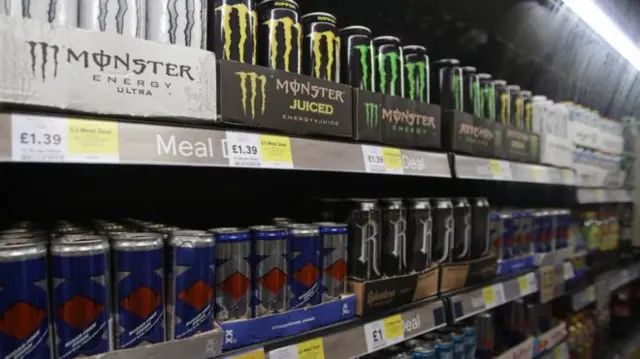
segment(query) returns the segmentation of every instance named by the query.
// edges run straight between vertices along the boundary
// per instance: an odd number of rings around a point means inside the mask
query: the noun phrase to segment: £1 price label
[[[404,325],[400,315],[395,315],[390,317],[365,324],[364,328],[367,347],[368,352],[372,352],[404,340]]]

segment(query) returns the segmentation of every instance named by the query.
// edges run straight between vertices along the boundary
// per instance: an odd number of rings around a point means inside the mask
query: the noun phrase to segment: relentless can
[[[502,229],[500,239],[501,244],[500,248],[501,248],[499,256],[500,259],[511,259],[515,258],[519,256],[519,249],[515,243],[516,227],[514,217],[514,213],[510,211],[504,211],[500,213],[500,220]]]
[[[171,340],[189,337],[201,332],[212,330],[213,326],[214,306],[215,270],[215,242],[212,234],[204,231],[182,230],[176,230],[171,233],[167,242],[167,262],[166,266],[167,282],[167,326],[167,339]]]
[[[280,227],[284,227],[289,224],[293,223],[293,222],[290,218],[284,217],[276,217],[272,219],[273,226],[274,225]]]
[[[407,216],[407,237],[406,235],[408,253],[407,254],[407,267],[409,271],[420,273],[429,267],[431,259],[432,233],[433,229],[433,222],[431,212],[431,205],[428,198],[408,199],[406,204]]]
[[[300,19],[303,31],[302,62],[302,73],[317,78],[334,82],[339,82],[340,70],[340,51],[341,43],[336,26],[336,17],[328,13],[318,12],[303,15]]]
[[[116,327],[115,344],[116,349],[125,349],[147,344],[164,342],[166,337],[165,325],[165,308],[164,245],[161,234],[153,233],[136,232],[119,234],[112,236],[114,285],[114,323]]]
[[[216,312],[215,317],[217,321],[222,321],[251,318],[252,313],[251,301],[253,292],[252,283],[253,278],[251,260],[252,254],[250,234],[249,230],[240,228],[217,228],[211,230],[216,244],[216,267],[215,271],[216,277],[216,285],[215,296]]]
[[[347,222],[349,226],[348,249],[348,276],[364,280],[380,279],[382,273],[381,269],[382,259],[381,227],[382,225],[381,212],[375,200],[361,199],[353,199],[349,201],[349,212]]]
[[[404,57],[400,39],[393,36],[379,36],[372,39],[374,51],[374,67],[376,72],[375,76],[376,82],[374,87],[375,91],[388,95],[404,97]]]
[[[492,357],[494,346],[494,323],[492,314],[486,312],[478,314],[475,318],[475,325],[477,334],[476,358],[481,359],[488,359]]]
[[[451,247],[451,256],[450,260],[458,262],[468,260],[469,258],[470,247],[472,235],[472,228],[471,207],[469,201],[465,198],[457,198],[453,200],[454,228],[453,243]]]
[[[290,295],[289,304],[289,309],[296,309],[320,304],[321,300],[321,295],[320,286],[322,282],[322,265],[320,253],[321,249],[319,230],[317,226],[306,224],[292,224],[288,226],[289,237],[288,244],[288,253],[289,257],[288,262],[288,286]]]
[[[385,276],[395,276],[407,273],[407,245],[406,241],[407,231],[407,221],[406,210],[403,205],[401,199],[385,199],[381,201],[382,205],[382,271]]]
[[[146,39],[155,41],[182,46],[202,49],[206,49],[207,25],[207,0],[155,0],[151,1],[147,1],[147,16]]]
[[[464,112],[471,114],[477,117],[481,117],[482,113],[480,110],[482,100],[480,92],[480,80],[475,67],[471,66],[462,66],[463,80],[463,108]]]
[[[111,316],[111,301],[112,297],[110,276],[109,243],[105,237],[94,235],[71,235],[60,237],[50,243],[51,261],[51,306],[55,311],[53,322],[56,339],[55,358],[74,358],[80,356],[91,356],[107,352],[113,349],[114,345]]]
[[[487,198],[473,198],[471,201],[471,215],[472,231],[470,247],[470,255],[471,259],[477,259],[488,255],[491,250],[491,243],[489,233],[489,218],[490,206]]]
[[[442,59],[432,63],[431,69],[433,73],[431,76],[432,99],[433,103],[440,104],[442,110],[463,111],[463,81],[462,70],[460,66],[460,62],[456,59]]]
[[[435,344],[435,351],[437,359],[454,359],[453,352],[454,348],[453,341],[450,335],[446,334],[438,334],[438,339]]]
[[[497,121],[503,124],[510,124],[511,118],[511,99],[509,91],[507,87],[506,81],[502,80],[494,80],[493,82],[495,94],[495,110],[497,118]]]
[[[406,98],[423,103],[430,103],[430,73],[429,58],[425,47],[418,45],[407,45],[402,48],[404,56],[405,76],[404,85],[405,83],[405,89],[404,93]]]
[[[425,344],[412,348],[412,358],[417,359],[415,358],[424,359],[436,359],[436,351],[434,346],[430,343],[425,343]]]
[[[259,23],[258,28],[258,64],[269,68],[283,70],[295,73],[301,73],[302,28],[298,18],[298,4],[292,0],[264,0],[259,3],[257,7]]]
[[[53,332],[50,327],[50,318],[47,267],[47,248],[45,243],[18,239],[7,239],[0,242],[0,286],[2,293],[0,300],[0,315],[2,319],[0,326],[0,358],[53,358],[52,336]]]
[[[549,227],[550,213],[545,210],[540,210],[533,213],[533,234],[535,246],[535,253],[545,253],[551,251],[550,235],[551,234],[547,232]]]
[[[340,29],[339,36],[341,40],[340,59],[340,78],[341,82],[362,90],[373,91],[375,78],[374,55],[370,29],[364,26],[351,26]]]
[[[258,23],[256,7],[256,0],[215,0],[211,2],[213,9],[208,9],[209,17],[213,16],[213,20],[209,19],[209,23],[214,25],[208,27],[208,31],[207,40],[210,48],[214,51],[218,58],[225,60],[230,60],[243,63],[256,64],[257,49],[257,35]]]
[[[29,1],[15,0],[4,0],[0,2],[0,13],[7,16],[28,18],[42,22],[47,22],[57,26],[76,27],[78,23],[78,0],[33,0]]]
[[[510,124],[524,130],[524,100],[521,91],[520,87],[516,85],[508,85],[507,88],[509,93],[510,99]]]
[[[490,74],[484,73],[480,73],[478,76],[480,84],[480,112],[482,117],[491,121],[496,121],[496,112],[495,87]]]
[[[91,0],[79,0],[79,27],[95,31],[99,31],[130,36],[144,39],[146,37],[147,5],[147,1],[143,0],[129,0],[113,1]],[[157,0],[148,3],[161,2]]]
[[[523,119],[524,129],[528,131],[533,131],[533,112],[532,91],[520,91],[523,99]]]
[[[464,341],[465,359],[475,359],[476,348],[477,336],[477,332],[475,327],[471,326],[466,326],[461,329],[464,335]]]
[[[321,239],[322,281],[322,301],[325,302],[338,298],[346,292],[347,254],[348,228],[347,224],[331,222],[319,222],[313,224],[318,226]]]
[[[504,246],[502,234],[503,232],[503,228],[500,213],[492,210],[489,214],[489,236],[493,254],[500,258],[501,258],[502,253]]]
[[[444,198],[437,198],[439,199],[434,199],[431,207],[434,227],[433,229],[434,235],[433,234],[431,253],[432,263],[443,263],[450,260],[451,256],[451,251],[454,241],[454,234],[455,226],[454,221],[453,204],[451,200]]]
[[[253,283],[253,288],[255,288],[255,295],[253,313],[255,317],[277,313],[282,313],[288,309],[287,294],[287,233],[286,229],[282,227],[261,225],[250,227],[255,254],[255,273]]]

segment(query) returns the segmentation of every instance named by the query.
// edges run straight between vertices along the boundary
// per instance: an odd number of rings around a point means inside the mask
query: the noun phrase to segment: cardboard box
[[[471,115],[465,113],[454,111],[444,111],[442,115],[442,121],[443,125],[442,136],[443,148],[458,153],[462,153],[486,157],[494,157],[495,153],[495,140],[494,123],[489,121],[475,118]]]
[[[224,122],[250,127],[275,130],[290,134],[347,137],[352,138],[353,128],[350,114],[352,113],[352,92],[349,86],[333,82],[326,81],[299,74],[231,61],[219,61],[220,118]]]
[[[365,281],[349,278],[348,283],[349,291],[355,294],[357,298],[356,310],[356,314],[362,316],[398,307],[412,302],[421,300],[438,294],[439,267],[435,266],[422,273],[418,273],[401,276]]]
[[[215,59],[213,53],[201,50],[164,44],[120,35],[73,28],[54,27],[50,24],[19,18],[11,18],[0,15],[0,39],[2,46],[0,57],[0,102],[13,104],[55,108],[67,111],[106,115],[196,119],[212,121],[216,119],[216,78]]]
[[[504,125],[504,151],[506,154],[507,159],[516,161],[532,163],[539,163],[540,153],[540,140],[538,135],[515,127],[510,125]]]
[[[440,290],[440,294],[472,286],[490,281],[496,277],[497,269],[496,255],[494,255],[467,262],[459,263],[444,264],[441,269]]]
[[[353,113],[354,139],[361,141],[380,143],[382,142],[382,126],[380,108],[383,101],[383,94],[353,89]]]
[[[498,261],[498,265],[497,274],[498,277],[515,275],[529,271],[535,269],[535,260],[536,256],[532,254],[526,257],[513,259],[503,260]]]
[[[541,163],[559,167],[571,167],[573,163],[573,157],[575,149],[574,145],[569,139],[560,137],[550,134],[543,133],[540,136]]]

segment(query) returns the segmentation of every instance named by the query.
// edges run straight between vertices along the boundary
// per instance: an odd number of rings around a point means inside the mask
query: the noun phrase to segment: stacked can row
[[[585,242],[586,249],[590,251],[595,250],[609,250],[617,248],[621,235],[621,230],[620,219],[617,212],[610,209],[605,209],[598,211],[583,211],[581,218],[581,227],[582,237]]]

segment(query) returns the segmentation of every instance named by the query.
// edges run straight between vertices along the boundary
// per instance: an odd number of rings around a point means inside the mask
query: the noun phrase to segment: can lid
[[[251,231],[253,236],[259,239],[280,238],[286,236],[287,232],[286,228],[278,226],[272,225],[258,225],[249,227]]]
[[[326,17],[331,21],[327,21],[332,24],[336,24],[337,21],[335,16],[329,13],[323,12],[311,12],[313,13],[308,13],[301,16],[300,19],[302,21],[311,17]]]
[[[371,34],[371,29],[365,26],[359,25],[353,25],[345,27],[344,27],[339,30],[340,32],[344,31],[359,30],[367,32],[370,34]]]
[[[317,226],[319,230],[319,232],[323,234],[340,233],[347,233],[348,231],[348,225],[344,223],[330,222],[314,222],[313,225]]]
[[[521,92],[522,94],[523,95],[531,97],[532,95],[532,91],[526,90],[524,90]]]
[[[406,45],[402,47],[404,51],[405,50],[416,50],[427,51],[426,47],[421,45]]]
[[[15,258],[22,258],[27,259],[46,255],[47,247],[44,242],[39,242],[29,241],[23,238],[16,240],[4,240],[0,241],[0,262],[8,260],[15,260]]]
[[[258,3],[257,7],[260,7],[269,3],[276,2],[285,2],[290,4],[298,8],[299,6],[297,2],[293,0],[263,0]]]
[[[459,60],[451,58],[444,58],[446,59],[441,59],[434,62],[436,64],[447,64],[458,65],[460,64]]]
[[[465,66],[463,67],[462,68],[463,72],[473,72],[473,73],[477,72],[477,71],[476,67],[472,66]]]
[[[120,233],[114,233],[111,237],[113,247],[120,249],[125,248],[134,250],[151,249],[159,248],[163,246],[163,238],[160,233],[152,232],[122,232]]]
[[[108,251],[109,247],[109,242],[106,237],[100,235],[88,234],[73,234],[71,235],[64,235],[57,238],[51,242],[51,251],[54,253],[64,253],[69,256],[79,255],[83,255],[87,252],[101,251],[100,252]]]
[[[510,85],[506,87],[510,90],[519,91],[521,89],[520,86],[516,85]]]
[[[230,242],[245,241],[250,238],[250,234],[249,230],[245,228],[233,227],[223,227],[207,230],[213,233],[215,238],[216,242]]]
[[[492,77],[492,75],[487,73],[480,73],[476,75],[481,79],[491,79]]]
[[[169,243],[174,246],[187,247],[205,247],[212,246],[215,242],[213,234],[205,231],[197,230],[176,230],[171,232],[170,237]]]
[[[289,233],[295,236],[297,235],[302,236],[306,236],[315,235],[319,234],[319,230],[317,226],[309,224],[305,224],[298,223],[294,224],[291,224],[287,225],[288,230],[289,228]]]
[[[508,83],[504,80],[497,79],[493,81],[494,84],[499,85],[505,85]]]
[[[541,100],[539,101],[546,100],[547,100],[547,97],[543,95],[536,95],[531,98],[536,101]]]
[[[400,43],[400,39],[397,37],[389,35],[382,35],[384,36],[380,36],[373,38],[373,41],[381,41],[379,40],[386,41],[394,41]]]

